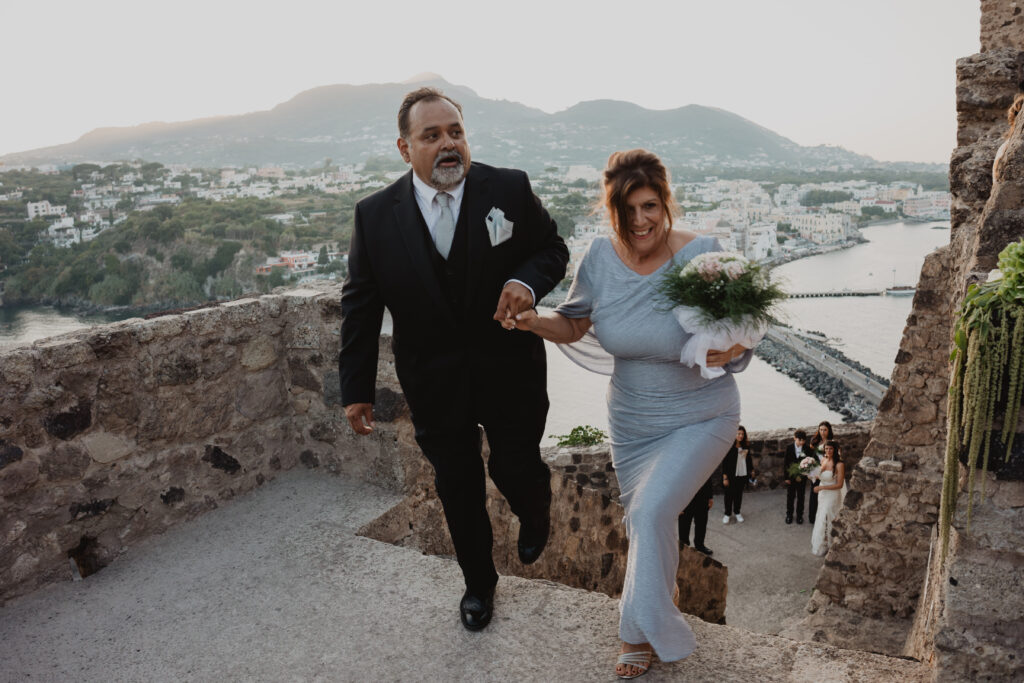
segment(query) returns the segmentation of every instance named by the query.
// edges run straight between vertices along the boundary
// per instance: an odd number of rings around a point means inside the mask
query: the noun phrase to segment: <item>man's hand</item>
[[[735,344],[728,350],[722,351],[711,349],[707,352],[706,361],[707,367],[720,367],[725,365],[729,362],[743,354],[748,349],[740,344]]]
[[[708,510],[710,511],[713,507],[714,501],[713,503],[713,498],[709,498],[708,501]]]
[[[344,407],[345,413],[351,427],[357,434],[364,435],[371,433],[374,426],[373,407],[373,403],[353,403]]]
[[[517,314],[532,308],[534,304],[532,294],[528,288],[517,282],[508,282],[502,290],[493,319],[503,323],[514,318]]]

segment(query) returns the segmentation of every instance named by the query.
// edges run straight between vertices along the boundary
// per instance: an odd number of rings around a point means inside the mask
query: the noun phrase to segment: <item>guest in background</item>
[[[693,548],[709,556],[714,554],[705,544],[706,531],[709,513],[713,505],[713,475],[705,483],[698,491],[679,517],[678,521],[680,548],[689,544],[690,527],[692,522],[694,539]]]
[[[831,424],[827,421],[821,421],[818,426],[817,430],[810,442],[810,446],[813,451],[813,455],[818,462],[819,466],[810,472],[808,476],[811,488],[808,503],[808,518],[811,525],[815,522],[818,500],[818,495],[815,489],[820,480],[820,463],[824,457],[825,444],[834,438]]]
[[[741,512],[743,492],[753,468],[747,432],[741,424],[737,429],[736,439],[722,462],[723,486],[725,490],[723,524],[728,524],[731,516],[735,514],[736,521],[740,523],[745,522]]]
[[[794,501],[796,505],[796,518],[798,524],[803,524],[803,517],[806,482],[806,478],[802,476],[794,476],[789,474],[789,469],[792,464],[797,463],[805,457],[813,457],[813,453],[806,443],[807,437],[805,430],[794,430],[793,443],[787,446],[783,464],[783,477],[787,490],[786,515],[785,524],[793,524]]]

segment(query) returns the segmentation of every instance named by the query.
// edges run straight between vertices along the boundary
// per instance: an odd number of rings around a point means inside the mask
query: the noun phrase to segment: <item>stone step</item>
[[[294,471],[203,517],[137,544],[111,565],[82,581],[51,585],[0,607],[0,642],[4,643],[0,680],[330,680],[463,680],[488,681],[611,680],[616,647],[617,603],[606,596],[543,581],[502,576],[497,590],[495,619],[484,632],[470,634],[459,625],[457,610],[462,578],[455,562],[357,536],[356,530],[398,502],[400,496],[356,481],[312,471]],[[655,663],[645,680],[871,681],[884,680],[925,681],[930,671],[919,662],[748,632],[691,619],[700,648],[683,662]]]

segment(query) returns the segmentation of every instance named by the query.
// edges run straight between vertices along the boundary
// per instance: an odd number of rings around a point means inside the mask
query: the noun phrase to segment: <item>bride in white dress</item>
[[[825,555],[828,549],[828,540],[832,521],[839,511],[846,493],[845,476],[845,466],[841,459],[839,445],[830,439],[825,445],[824,454],[821,464],[820,484],[813,489],[818,495],[818,506],[811,539],[811,552],[819,557]]]

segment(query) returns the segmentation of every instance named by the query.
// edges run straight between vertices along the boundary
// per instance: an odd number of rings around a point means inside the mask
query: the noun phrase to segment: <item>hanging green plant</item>
[[[998,269],[991,274],[987,282],[970,286],[961,307],[954,331],[954,346],[951,357],[953,363],[949,394],[947,446],[940,510],[939,531],[943,559],[945,559],[951,523],[956,510],[960,456],[965,456],[968,473],[967,524],[970,528],[978,455],[982,456],[981,470],[987,472],[993,421],[998,409],[1003,413],[1003,424],[999,439],[1005,447],[1004,461],[1010,456],[1024,391],[1024,239],[1009,245],[999,254]],[[983,476],[981,494],[984,500],[985,488]]]

